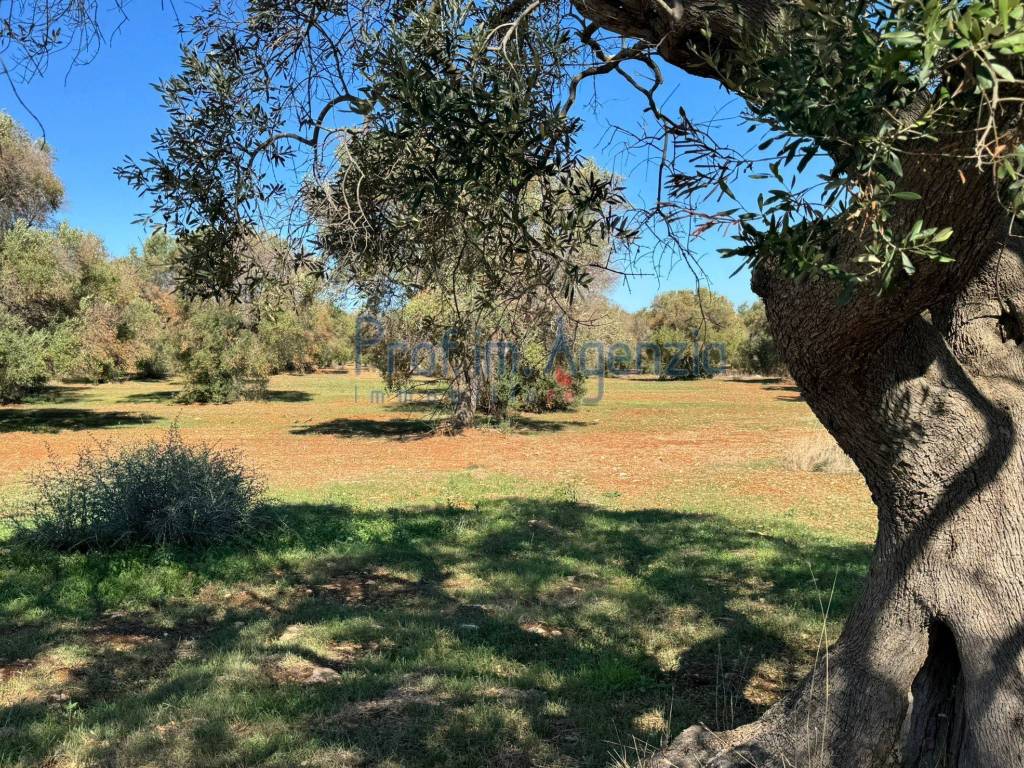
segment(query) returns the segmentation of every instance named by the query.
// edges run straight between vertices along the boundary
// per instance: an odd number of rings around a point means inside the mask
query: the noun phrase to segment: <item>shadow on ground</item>
[[[737,379],[731,379],[731,383],[759,385],[767,391],[791,394],[777,394],[777,399],[789,402],[805,402],[804,398],[799,387],[794,383],[792,379],[777,377],[763,377],[761,378]]]
[[[775,385],[766,385],[764,388],[769,391],[780,393],[776,395],[777,399],[789,402],[806,402],[799,387],[792,384],[777,384]]]
[[[87,398],[93,386],[86,384],[48,384],[40,390],[29,395],[22,402],[29,404],[49,404],[75,402],[79,402]]]
[[[295,435],[331,435],[341,437],[369,437],[398,439],[429,435],[437,427],[438,422],[426,419],[401,418],[397,419],[374,419],[341,418],[321,423],[296,427],[290,431]]]
[[[156,417],[143,414],[121,411],[103,411],[75,408],[38,408],[30,407],[8,408],[0,407],[0,433],[18,432],[55,433],[67,430],[85,430],[113,428],[148,424],[156,421]]]
[[[133,394],[121,399],[122,403],[159,403],[174,404],[179,393],[178,390],[160,390]],[[310,393],[298,390],[268,390],[257,400],[265,402],[286,402],[291,403],[312,401],[313,397]]]
[[[124,397],[119,401],[123,403],[174,403],[178,394],[178,390],[158,390],[154,391],[137,393]]]
[[[60,757],[87,764],[397,766],[605,766],[616,744],[659,740],[657,710],[672,708],[672,732],[698,720],[720,728],[753,717],[777,696],[813,651],[802,630],[818,622],[819,602],[809,573],[837,583],[832,615],[845,617],[865,575],[870,547],[824,541],[790,530],[763,533],[738,527],[721,517],[659,509],[620,511],[567,501],[503,498],[462,509],[448,506],[367,511],[329,504],[277,506],[273,530],[202,552],[167,550],[59,555],[12,545],[0,567],[0,759],[20,765],[45,764]]]
[[[340,418],[316,424],[304,425],[293,428],[291,432],[298,435],[333,435],[339,437],[360,437],[406,439],[429,436],[444,424],[442,415],[428,414],[422,409],[415,410],[424,415],[423,419],[406,416],[395,418],[374,419]],[[562,431],[569,428],[591,426],[593,421],[544,419],[522,416],[518,416],[514,420],[497,426],[512,433],[549,432]],[[484,427],[492,426],[485,420],[481,419],[479,426]],[[412,413],[413,409],[402,406],[401,411]]]
[[[597,422],[574,419],[542,419],[519,415],[507,423],[494,426],[509,432],[522,434],[558,432],[574,429],[594,426]]]

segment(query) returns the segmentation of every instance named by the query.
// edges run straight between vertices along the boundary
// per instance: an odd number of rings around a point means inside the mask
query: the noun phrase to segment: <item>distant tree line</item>
[[[382,314],[364,315],[357,333],[362,363],[379,369],[390,391],[426,401],[451,402],[453,388],[472,387],[472,409],[462,417],[465,427],[478,415],[501,420],[514,411],[536,412],[572,409],[585,394],[588,375],[654,375],[664,379],[701,378],[718,373],[780,375],[786,372],[769,330],[761,302],[735,307],[728,298],[705,289],[669,291],[656,296],[650,307],[630,313],[605,296],[612,283],[606,279],[595,279],[567,306],[540,293],[531,304],[518,303],[512,312],[507,307],[477,306],[469,289],[446,293],[437,289],[420,291]],[[472,324],[459,323],[461,305],[463,318],[472,313]]]
[[[480,277],[462,274],[456,267],[425,277],[422,271],[403,269],[405,263],[353,258],[345,275],[326,277],[294,262],[287,243],[269,234],[249,236],[242,258],[257,275],[250,288],[227,299],[200,299],[179,290],[182,271],[202,256],[181,251],[201,246],[201,238],[185,246],[159,230],[126,257],[111,258],[98,236],[53,221],[64,196],[49,147],[33,139],[8,116],[0,112],[0,402],[16,402],[42,389],[49,380],[103,382],[135,377],[181,377],[181,402],[225,402],[262,396],[270,375],[283,372],[302,373],[353,360],[356,316],[341,309],[331,291],[354,287],[367,307],[382,318],[383,334],[365,361],[379,368],[393,392],[440,385],[457,427],[469,426],[479,413],[502,419],[510,411],[543,411],[574,407],[586,387],[576,352],[591,341],[630,350],[603,361],[608,373],[654,373],[669,377],[701,375],[691,356],[710,344],[723,351],[715,362],[737,371],[774,375],[783,369],[760,303],[736,309],[727,298],[707,290],[660,293],[650,307],[631,314],[606,298],[615,276],[605,269],[616,243],[585,228],[554,272],[506,274],[498,298]],[[439,245],[496,247],[472,228],[446,232]],[[427,372],[414,347],[422,342],[446,346],[446,365]],[[499,359],[503,343],[515,346],[518,360],[496,359],[481,368],[475,360],[479,347],[493,342]],[[567,269],[586,272],[583,285],[570,296],[549,289]],[[580,171],[591,184],[611,184],[611,176],[590,164]],[[569,345],[553,367],[547,364],[558,339]],[[537,226],[543,222],[538,196]],[[327,228],[332,237],[341,238],[337,228]],[[666,367],[676,357],[676,370]]]
[[[696,290],[676,290],[657,294],[649,307],[630,313],[602,295],[587,297],[574,322],[576,346],[599,341],[605,352],[605,368],[611,374],[656,374],[663,378],[699,378],[710,374],[706,367],[693,359],[711,354],[711,369],[727,372],[767,376],[785,374],[785,368],[768,327],[763,304],[759,301],[737,307],[726,297],[704,288]]]
[[[223,402],[261,394],[271,373],[306,372],[351,360],[354,318],[332,302],[314,277],[288,269],[286,252],[272,236],[255,239],[250,246],[270,276],[244,301],[231,303],[188,299],[176,290],[177,243],[163,232],[151,235],[140,250],[122,258],[111,258],[98,237],[52,220],[63,199],[63,187],[53,171],[53,157],[47,145],[34,140],[8,116],[0,113],[0,402],[16,402],[43,388],[49,380],[103,382],[135,376],[152,377],[180,376],[184,384],[178,397],[185,402]]]

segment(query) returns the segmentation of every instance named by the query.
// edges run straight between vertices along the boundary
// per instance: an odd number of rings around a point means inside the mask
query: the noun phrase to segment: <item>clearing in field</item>
[[[721,728],[745,721],[769,705],[809,665],[825,636],[833,640],[865,575],[875,526],[873,508],[859,474],[829,471],[800,453],[825,436],[795,389],[784,382],[611,380],[599,404],[450,437],[431,434],[431,411],[373,398],[380,382],[364,373],[273,378],[270,402],[180,407],[168,382],[56,387],[36,402],[0,409],[0,486],[8,515],[18,513],[29,473],[100,441],[133,442],[177,424],[185,438],[237,449],[269,479],[276,524],[266,535],[202,552],[139,549],[115,554],[42,554],[6,543],[0,578],[0,765],[595,766],[660,745],[669,720]]]

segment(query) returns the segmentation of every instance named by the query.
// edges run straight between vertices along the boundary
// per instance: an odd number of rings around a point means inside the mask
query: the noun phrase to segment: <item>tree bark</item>
[[[996,202],[987,196],[970,202],[958,195],[946,197],[946,221],[960,225],[959,262],[965,265],[985,253],[973,277],[953,293],[936,292],[919,314],[905,319],[896,310],[885,332],[853,334],[858,325],[843,317],[842,326],[829,325],[841,312],[832,287],[820,282],[796,286],[764,269],[754,277],[785,359],[811,407],[863,472],[879,512],[879,532],[867,585],[829,659],[757,724],[722,735],[690,729],[660,759],[663,766],[882,766],[895,757],[907,766],[1024,766],[1024,458],[1018,429],[1024,414],[1024,354],[1015,310],[1024,300],[1024,263],[1018,251],[993,241],[1001,229],[987,226]]]
[[[899,290],[880,298],[868,291],[841,305],[838,286],[823,280],[792,282],[763,262],[754,273],[754,289],[762,298],[781,353],[812,410],[862,471],[878,508],[879,530],[868,580],[838,642],[796,690],[769,710],[760,721],[719,735],[698,726],[685,731],[649,765],[718,768],[748,766],[856,768],[901,764],[911,768],[1024,767],[1024,449],[1020,436],[1024,407],[1024,245],[1007,236],[1011,222],[998,200],[992,177],[959,165],[952,145],[945,158],[921,158],[905,164],[905,187],[922,193],[924,201],[906,206],[906,220],[955,228],[949,247],[955,265],[926,264]],[[604,27],[653,42],[664,58],[693,73],[709,75],[693,46],[712,45],[723,55],[753,36],[771,37],[777,8],[757,0],[703,3],[683,0],[577,0],[580,10]],[[840,233],[838,247],[856,256],[857,242]],[[700,33],[706,26],[713,31],[710,43]]]
[[[452,406],[452,413],[450,424],[452,431],[459,432],[473,427],[479,405],[480,392],[481,388],[479,366],[474,362],[462,361],[457,370],[451,386]]]
[[[1024,264],[1018,251],[993,243],[989,231],[972,229],[971,215],[988,218],[993,200],[948,199],[947,221],[961,225],[961,263],[970,262],[978,248],[989,254],[972,280],[950,296],[937,291],[932,304],[908,319],[895,312],[885,332],[856,334],[857,324],[829,325],[839,312],[832,287],[822,283],[798,286],[763,270],[754,278],[786,361],[812,409],[862,470],[879,510],[879,532],[868,581],[839,641],[800,687],[756,724],[722,735],[690,729],[660,759],[663,766],[883,766],[895,760],[907,766],[1024,766],[1024,460],[1018,427],[1024,414],[1022,338],[1008,334],[1007,308],[1024,300]]]

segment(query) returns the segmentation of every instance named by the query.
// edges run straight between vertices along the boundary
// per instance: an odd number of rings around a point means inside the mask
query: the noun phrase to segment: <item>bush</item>
[[[106,447],[84,453],[71,465],[55,464],[31,481],[36,497],[29,510],[29,522],[21,526],[21,536],[33,543],[60,550],[119,547],[140,544],[167,545],[202,545],[215,543],[246,530],[255,523],[262,507],[263,483],[231,453],[220,452],[204,444],[186,445],[173,428],[163,440],[152,440],[141,445],[113,450]]]
[[[265,392],[271,367],[266,352],[255,333],[246,328],[239,314],[228,307],[209,305],[192,313],[181,326],[177,354],[184,385],[178,399],[187,403],[227,403],[243,398],[258,398]]]
[[[319,302],[309,309],[309,321],[314,344],[314,353],[318,367],[325,368],[331,366],[350,362],[354,356],[355,318],[344,311],[325,302]]]
[[[490,381],[483,382],[478,409],[496,418],[505,418],[510,410],[538,413],[570,410],[576,406],[586,389],[586,378],[582,371],[575,367],[567,367],[559,362],[553,365],[548,359],[548,351],[542,343],[530,342],[521,347],[519,354],[505,360],[506,369]]]
[[[79,315],[61,325],[57,330],[72,340],[71,348],[59,361],[58,373],[66,380],[96,383],[117,380],[141,373],[150,377],[167,372],[168,367],[166,334],[154,307],[141,298],[116,297],[102,300],[85,300],[81,303]]]
[[[28,394],[41,388],[49,378],[48,349],[49,339],[44,332],[31,330],[23,322],[0,309],[0,403],[18,402]]]
[[[265,316],[260,322],[256,333],[266,352],[273,373],[287,372],[302,374],[349,361],[353,353],[354,319],[346,313],[324,301],[315,301],[309,305],[291,308]]]
[[[752,305],[740,307],[740,315],[747,329],[747,338],[739,345],[734,367],[745,372],[762,375],[773,375],[784,374],[786,369],[779,350],[771,333],[763,303],[759,301]]]
[[[260,343],[266,351],[271,370],[275,373],[287,372],[296,373],[308,373],[314,371],[317,367],[311,335],[295,310],[266,318],[260,324],[257,332]]]
[[[517,373],[514,385],[514,395],[511,401],[513,407],[519,410],[536,413],[568,410],[574,407],[585,390],[585,378],[579,373],[573,373],[560,366],[551,372],[528,370]]]

